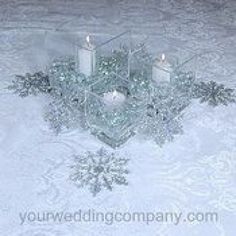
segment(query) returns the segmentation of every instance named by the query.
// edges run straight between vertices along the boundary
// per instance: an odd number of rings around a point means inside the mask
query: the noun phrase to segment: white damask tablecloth
[[[57,29],[85,33],[113,35],[131,28],[136,35],[148,35],[155,46],[155,37],[165,37],[167,44],[181,52],[190,51],[194,53],[209,51],[204,60],[201,77],[205,80],[213,79],[235,88],[236,70],[236,0],[230,0],[81,0],[77,1],[35,0],[0,0],[0,150],[0,236],[7,236],[117,236],[129,235],[152,236],[182,236],[186,235],[207,236],[235,236],[236,229],[236,105],[213,108],[195,102],[186,112],[184,123],[184,134],[162,148],[157,147],[154,143],[133,138],[118,150],[121,155],[130,159],[129,187],[117,187],[111,192],[104,192],[94,199],[86,189],[77,189],[68,179],[72,153],[82,153],[87,150],[96,150],[104,145],[85,131],[79,130],[54,136],[44,121],[42,116],[44,107],[47,102],[45,97],[29,97],[22,100],[5,89],[15,74],[21,74],[41,68],[45,62],[35,59],[32,50],[37,44],[41,45],[44,33]],[[177,226],[170,224],[152,224],[148,225],[137,223],[106,225],[101,223],[79,224],[64,224],[40,223],[20,225],[19,212],[30,211],[75,211],[81,208],[108,211],[181,211],[217,211],[221,219],[216,223],[192,224],[181,224]]]

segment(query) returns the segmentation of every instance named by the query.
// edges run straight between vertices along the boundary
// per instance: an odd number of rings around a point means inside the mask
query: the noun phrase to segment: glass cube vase
[[[92,134],[96,136],[102,141],[114,148],[118,147],[127,141],[130,137],[134,135],[137,127],[143,118],[149,97],[148,87],[144,87],[144,89],[140,89],[140,83],[133,80],[128,80],[112,72],[111,74],[103,76],[96,82],[90,86],[88,91],[86,91],[85,113],[87,124],[90,129]]]

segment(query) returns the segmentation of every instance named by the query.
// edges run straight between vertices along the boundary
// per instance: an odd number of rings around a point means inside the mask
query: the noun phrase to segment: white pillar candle
[[[96,61],[96,53],[94,45],[91,44],[89,35],[86,38],[86,43],[83,47],[78,49],[77,60],[78,60],[78,64],[77,66],[78,72],[82,73],[87,76],[91,76],[94,71],[95,71]]]
[[[157,59],[154,64],[152,68],[152,79],[157,82],[170,82],[170,77],[173,70],[172,65],[166,60],[165,55],[166,54],[162,54],[161,59]]]
[[[103,95],[103,99],[106,105],[114,107],[112,106],[118,106],[122,104],[125,100],[126,99],[125,95],[115,90],[112,92],[108,92]]]

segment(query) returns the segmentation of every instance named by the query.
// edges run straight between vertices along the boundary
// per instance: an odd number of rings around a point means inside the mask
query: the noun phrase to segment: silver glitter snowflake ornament
[[[144,136],[151,137],[155,141],[157,145],[162,146],[167,142],[173,141],[175,136],[182,133],[182,123],[181,125],[182,117],[182,111],[188,106],[190,102],[190,98],[186,97],[182,91],[176,89],[174,85],[164,84],[164,85],[156,87],[153,92],[150,102],[147,107],[145,119],[139,127],[138,133],[146,135]]]
[[[229,88],[226,88],[225,85],[221,84],[218,84],[214,81],[211,81],[207,82],[201,82],[195,86],[195,97],[200,99],[201,104],[202,103],[206,102],[211,106],[215,107],[219,105],[224,105],[226,106],[231,103],[235,103],[236,101],[236,97],[233,89]]]
[[[47,93],[51,91],[51,88],[49,80],[49,76],[43,72],[40,71],[33,74],[27,73],[23,76],[24,75],[16,75],[15,80],[13,80],[11,85],[8,86],[8,89],[13,90],[15,94],[17,94],[21,97],[26,97],[30,95],[37,95],[41,93]]]
[[[129,172],[126,167],[129,160],[127,159],[116,157],[115,153],[109,153],[106,149],[102,148],[95,152],[88,152],[82,155],[74,155],[75,159],[74,163],[71,167],[73,172],[69,178],[79,187],[88,187],[93,196],[95,196],[104,189],[112,191],[115,184],[116,185],[129,185],[125,177]]]

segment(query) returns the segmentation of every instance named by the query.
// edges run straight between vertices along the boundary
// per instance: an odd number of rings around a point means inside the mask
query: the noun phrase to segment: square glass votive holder
[[[105,35],[89,35],[82,37],[75,38],[76,52],[75,57],[76,67],[76,71],[83,74],[87,77],[92,76],[97,74],[106,75],[112,72],[117,74],[125,78],[128,76],[129,66],[129,53],[131,49],[132,45],[131,39],[131,35],[130,31],[127,31],[115,36]]]
[[[157,84],[164,83],[168,83],[177,76],[174,76],[182,71],[184,73],[193,73],[195,77],[197,71],[199,71],[198,64],[194,62],[196,62],[197,56],[196,58],[197,53],[190,48],[185,47],[180,44],[181,42],[176,41],[175,39],[165,38],[165,36],[157,36],[153,38],[150,38],[148,43],[149,51],[153,56],[152,79]]]
[[[131,37],[131,33],[132,32],[128,31],[120,34],[119,35],[108,38],[102,43],[96,47],[96,55],[97,60],[96,65],[96,72],[99,74],[103,75],[107,75],[110,73],[114,73],[124,78],[127,78],[129,74],[129,58],[132,45]]]
[[[85,118],[88,126],[93,134],[99,138],[102,141],[115,148],[126,142],[129,138],[135,134],[135,130],[139,123],[143,118],[148,100],[148,91],[146,94],[142,93],[138,87],[140,85],[134,81],[125,79],[116,74],[112,73],[102,77],[95,83],[89,86],[89,90],[86,91],[85,114]]]
[[[194,80],[199,76],[200,69],[199,68],[199,63],[201,59],[198,54],[193,54],[189,56],[189,58],[182,59],[177,56],[170,56],[168,57],[164,55],[166,54],[162,54],[160,59],[154,61],[152,69],[152,79],[154,83],[155,84],[159,84],[175,82],[178,78],[182,77],[186,77],[191,78]]]

